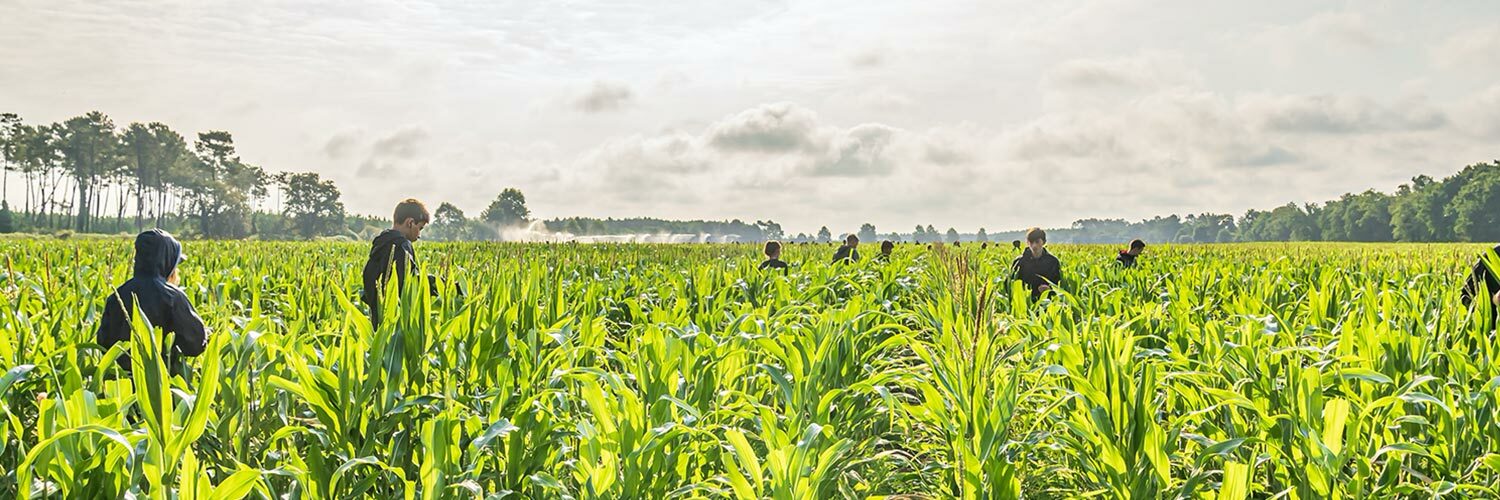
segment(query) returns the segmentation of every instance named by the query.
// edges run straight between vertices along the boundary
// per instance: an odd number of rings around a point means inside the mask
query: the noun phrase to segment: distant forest
[[[123,233],[156,226],[190,237],[224,239],[308,239],[326,237],[365,239],[389,223],[384,217],[347,214],[337,185],[312,172],[273,172],[241,160],[229,131],[198,132],[192,141],[162,123],[133,123],[120,128],[105,114],[95,111],[57,123],[29,124],[16,114],[0,112],[0,161],[6,198],[0,201],[0,233]],[[1240,216],[1211,213],[1161,216],[1136,222],[1119,219],[1082,219],[1065,228],[1048,228],[1050,242],[1117,243],[1140,237],[1153,242],[1330,241],[1390,242],[1500,241],[1500,161],[1471,165],[1442,180],[1420,175],[1391,194],[1370,190],[1323,203],[1289,204],[1266,211],[1252,209]],[[843,235],[824,227],[814,234],[787,234],[774,220],[682,221],[647,218],[572,218],[544,220],[540,227],[564,237],[633,234],[705,234],[745,241],[775,239],[802,242],[831,241]],[[535,225],[522,192],[508,187],[475,218],[450,203],[437,204],[428,234],[435,240],[498,240],[508,227]],[[914,227],[912,232],[878,232],[873,224],[864,224],[854,232],[866,241],[885,239],[910,242],[1009,241],[1022,238],[1023,230],[966,233],[927,225]],[[8,196],[12,177],[24,184],[23,196],[14,201]]]

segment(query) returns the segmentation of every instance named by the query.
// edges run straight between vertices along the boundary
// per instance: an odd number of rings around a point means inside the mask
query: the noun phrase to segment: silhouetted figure
[[[1144,250],[1146,245],[1141,239],[1136,239],[1130,242],[1129,249],[1120,251],[1115,260],[1125,268],[1135,267],[1137,258]]]
[[[832,258],[832,263],[853,262],[857,262],[860,258],[857,248],[860,239],[855,235],[851,234],[846,237],[844,245],[840,246]]]
[[[1466,281],[1461,293],[1462,302],[1467,307],[1472,307],[1479,303],[1481,308],[1485,297],[1490,297],[1491,321],[1490,329],[1495,327],[1494,318],[1500,314],[1500,278],[1496,275],[1500,272],[1500,268],[1492,267],[1491,260],[1495,266],[1500,266],[1500,245],[1479,257]]]
[[[789,267],[787,263],[781,260],[782,246],[780,242],[776,241],[767,241],[764,246],[763,252],[768,259],[764,261],[758,266],[758,270],[774,269],[780,269],[785,273]]]

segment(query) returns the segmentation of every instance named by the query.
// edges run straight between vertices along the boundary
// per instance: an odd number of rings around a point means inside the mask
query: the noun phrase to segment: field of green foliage
[[[1152,247],[1135,270],[1115,267],[1113,246],[1058,246],[1067,292],[1032,304],[1005,279],[1013,250],[901,245],[892,261],[829,266],[830,245],[788,247],[789,273],[756,271],[758,248],[751,245],[418,244],[425,271],[464,284],[468,296],[435,298],[407,289],[403,308],[373,332],[355,297],[367,244],[187,242],[182,285],[214,333],[206,354],[191,360],[187,378],[167,376],[156,335],[143,335],[106,353],[92,339],[104,297],[131,273],[130,239],[91,241],[0,240],[0,366],[0,497],[137,498],[946,498],[1345,498],[1500,497],[1500,343],[1460,306],[1458,287],[1482,245],[1256,244]],[[111,359],[124,347],[146,368],[125,375]]]

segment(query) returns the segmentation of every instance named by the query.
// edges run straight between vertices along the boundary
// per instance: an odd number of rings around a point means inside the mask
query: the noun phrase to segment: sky
[[[852,232],[867,221],[883,233],[927,225],[964,231],[1066,226],[1075,220],[1267,209],[1290,202],[1317,202],[1372,188],[1389,192],[1415,175],[1447,176],[1469,164],[1500,159],[1500,2],[1101,0],[1004,1],[576,1],[394,2],[382,0],[298,2],[0,0],[0,111],[17,112],[30,123],[53,122],[99,109],[120,123],[160,121],[183,133],[230,130],[243,159],[273,171],[312,171],[336,181],[351,212],[382,215],[403,197],[453,203],[475,217],[504,187],[521,188],[536,218],[575,216],[775,220],[790,232]]]

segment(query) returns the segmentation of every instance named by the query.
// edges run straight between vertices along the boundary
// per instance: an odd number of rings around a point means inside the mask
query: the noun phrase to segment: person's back
[[[181,244],[165,231],[154,229],[139,233],[135,242],[134,275],[106,298],[101,321],[96,331],[96,342],[105,350],[120,342],[127,342],[131,339],[133,313],[138,308],[151,326],[174,335],[173,347],[167,351],[169,358],[175,359],[176,355],[196,356],[202,353],[207,344],[207,329],[182,290],[175,285],[176,268],[184,259]],[[116,358],[122,366],[129,370],[129,354]]]
[[[860,258],[857,248],[859,241],[856,235],[849,235],[845,240],[845,244],[839,247],[830,263],[857,262]]]
[[[785,262],[777,258],[769,258],[762,262],[758,267],[759,270],[776,269],[784,270],[789,268],[789,265]]]
[[[758,270],[777,269],[785,271],[789,268],[788,264],[780,259],[782,248],[781,242],[776,241],[769,241],[765,244],[763,252],[767,259],[758,266]]]
[[[1500,268],[1492,268],[1491,265],[1500,266],[1500,246],[1496,246],[1492,251],[1480,256],[1466,280],[1461,293],[1463,304],[1467,307],[1484,303],[1484,298],[1488,296],[1492,313],[1491,320],[1500,315],[1500,276],[1496,276]]]

